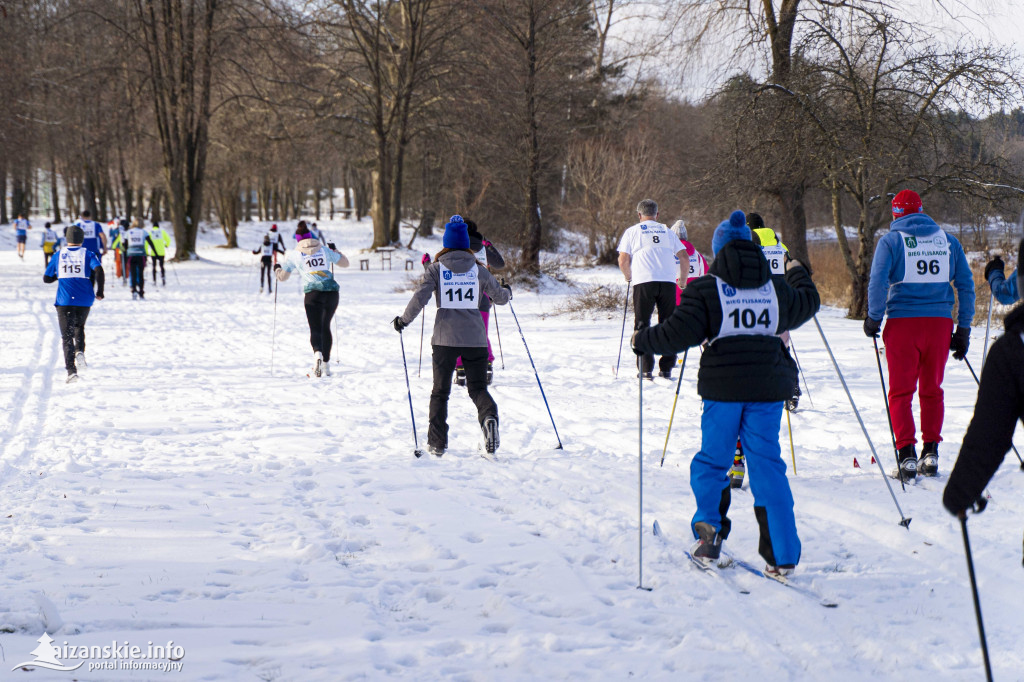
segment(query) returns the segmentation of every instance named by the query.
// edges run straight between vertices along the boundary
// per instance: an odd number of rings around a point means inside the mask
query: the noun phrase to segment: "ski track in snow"
[[[10,234],[0,235],[0,281],[8,295],[0,310],[0,679],[154,679],[154,672],[12,672],[47,627],[58,644],[174,642],[186,648],[183,673],[159,673],[161,679],[218,680],[517,680],[560,679],[978,680],[983,674],[959,524],[941,508],[941,493],[973,408],[976,388],[968,370],[952,360],[947,364],[945,437],[940,450],[941,478],[892,489],[912,524],[904,529],[812,322],[793,334],[810,387],[792,421],[798,471],[790,474],[804,553],[794,581],[840,603],[836,610],[739,569],[726,569],[725,582],[696,570],[686,559],[693,502],[688,483],[688,461],[699,445],[700,402],[694,391],[699,353],[688,359],[664,468],[659,466],[676,380],[644,386],[644,583],[652,592],[637,590],[637,388],[627,347],[618,381],[612,375],[622,314],[585,321],[546,316],[567,292],[517,292],[513,301],[566,449],[560,451],[510,311],[497,307],[506,368],[496,359],[493,392],[501,414],[500,464],[478,457],[480,435],[466,391],[452,387],[449,454],[415,460],[398,340],[389,322],[408,303],[410,272],[381,272],[376,255],[356,253],[369,239],[369,224],[322,223],[353,263],[337,275],[342,285],[332,379],[307,380],[311,354],[299,287],[292,279],[278,290],[273,377],[270,373],[274,297],[256,293],[255,256],[211,247],[217,236],[201,237],[203,261],[169,265],[167,288],[147,284],[147,299],[136,303],[108,271],[107,298],[96,304],[87,322],[87,367],[78,383],[67,386],[53,301],[56,285],[43,285],[38,252],[17,260]],[[1024,515],[1024,478],[1012,453],[992,483],[989,510],[969,523],[995,678],[1022,680],[1020,532]],[[828,308],[819,314],[886,471],[894,460],[873,351],[857,323]],[[430,375],[429,316],[421,377],[416,321],[405,338],[420,446],[425,448]],[[751,494],[734,490],[729,552],[760,566]],[[621,283],[616,270],[578,272],[583,281]],[[239,241],[251,249],[263,231],[243,225]],[[984,331],[974,337],[970,360],[979,368]],[[783,454],[790,463],[788,430],[782,421]],[[418,241],[419,248],[440,249],[436,238]],[[369,257],[371,270],[359,272],[358,258]],[[667,537],[651,537],[655,518]]]

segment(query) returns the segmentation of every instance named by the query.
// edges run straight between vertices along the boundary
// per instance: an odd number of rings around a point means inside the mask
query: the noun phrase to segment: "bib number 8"
[[[465,291],[461,288],[447,288],[444,293],[448,296],[449,302],[462,301],[474,301],[474,288],[469,288]]]
[[[751,329],[759,325],[769,329],[771,325],[769,312],[766,308],[758,316],[753,309],[742,309],[744,310],[735,309],[728,314],[732,319],[733,327],[737,329],[741,328]]]
[[[916,268],[919,275],[924,275],[928,274],[937,275],[940,273],[940,268],[938,260],[932,260],[928,261],[924,260],[918,260],[916,263]]]

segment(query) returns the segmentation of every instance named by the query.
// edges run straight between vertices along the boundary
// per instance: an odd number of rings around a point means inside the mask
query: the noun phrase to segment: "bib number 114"
[[[474,292],[473,288],[469,288],[464,291],[462,288],[449,288],[444,291],[450,302],[460,301],[474,301]]]

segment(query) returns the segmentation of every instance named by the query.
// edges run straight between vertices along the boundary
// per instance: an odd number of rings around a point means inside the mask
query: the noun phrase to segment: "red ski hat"
[[[899,218],[909,214],[922,212],[922,203],[919,195],[915,191],[904,189],[895,195],[892,201],[892,213],[894,218]]]
[[[277,225],[273,223],[270,229],[272,231],[277,231]]]

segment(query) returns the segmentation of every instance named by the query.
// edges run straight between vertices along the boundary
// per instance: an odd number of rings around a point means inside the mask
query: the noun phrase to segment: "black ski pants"
[[[91,308],[84,306],[57,306],[56,308],[61,336],[66,368],[69,373],[76,372],[75,352],[85,352],[85,324]]]
[[[676,307],[676,282],[646,282],[633,286],[633,302],[635,315],[634,330],[641,330],[650,327],[650,319],[655,309],[657,309],[659,324],[667,319],[674,311]],[[671,372],[677,361],[677,355],[662,355],[659,362],[660,371]],[[654,362],[654,354],[648,354],[637,360],[642,372],[653,372]]]
[[[266,276],[266,280],[268,289],[268,293],[273,290],[272,278],[273,276],[273,258],[270,256],[261,256],[260,286],[261,290],[263,285],[264,273]]]
[[[331,322],[339,303],[339,291],[312,291],[305,294],[304,302],[305,310],[310,330],[310,341],[313,351],[321,352],[324,360],[329,362],[333,341],[331,330]]]
[[[154,255],[149,257],[152,259],[153,282],[155,286],[157,279],[157,265],[159,261],[161,280],[165,279],[165,271],[164,267],[165,255]]]
[[[128,256],[128,262],[130,273],[130,278],[131,288],[133,292],[137,292],[142,296],[144,292],[144,282],[145,256],[141,255]]]
[[[433,385],[429,406],[428,445],[438,448],[447,448],[448,434],[447,414],[453,376],[457,360],[460,356],[466,373],[466,383],[469,396],[476,406],[478,413],[478,421],[481,426],[487,417],[498,418],[497,406],[487,389],[487,376],[488,352],[487,347],[461,347],[432,345]]]

